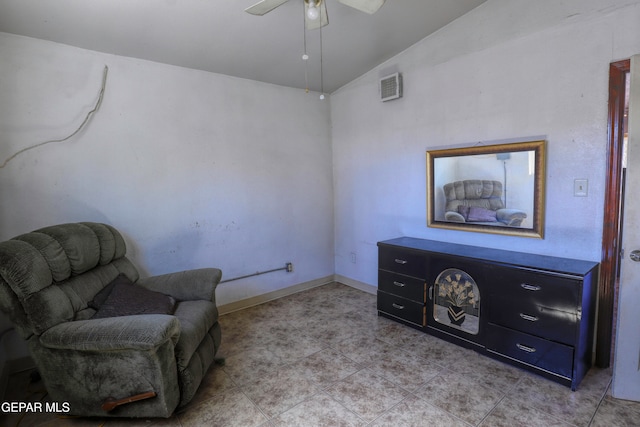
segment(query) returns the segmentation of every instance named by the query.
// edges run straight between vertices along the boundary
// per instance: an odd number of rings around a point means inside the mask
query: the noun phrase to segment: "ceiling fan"
[[[328,24],[328,18],[326,8],[326,0],[303,0],[305,9],[305,21],[307,29],[315,29]],[[384,4],[385,0],[338,0],[340,3],[366,13],[373,14]],[[251,14],[261,16],[273,10],[279,6],[290,0],[262,0],[250,7],[244,10]]]

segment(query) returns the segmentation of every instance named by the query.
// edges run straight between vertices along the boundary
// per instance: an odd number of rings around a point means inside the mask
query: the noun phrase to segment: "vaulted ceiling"
[[[102,52],[143,59],[281,85],[330,93],[382,63],[481,4],[487,0],[388,0],[377,13],[371,15],[358,11],[333,0],[325,0],[330,24],[318,30],[305,31],[309,61],[302,61],[304,50],[303,0],[291,0],[263,16],[251,15],[243,11],[259,0],[46,0],[0,0],[0,31],[42,39]],[[320,52],[320,34],[322,38],[322,56]],[[320,66],[324,72],[320,79]]]

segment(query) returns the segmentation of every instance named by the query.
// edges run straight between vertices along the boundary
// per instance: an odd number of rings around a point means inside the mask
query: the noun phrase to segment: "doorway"
[[[596,358],[595,362],[598,367],[605,368],[611,365],[615,343],[615,324],[619,286],[621,254],[621,240],[624,218],[623,214],[624,204],[624,187],[626,168],[626,144],[629,91],[630,59],[610,63],[609,86],[607,171],[606,175],[602,248],[602,257],[600,273],[598,316],[596,344]]]

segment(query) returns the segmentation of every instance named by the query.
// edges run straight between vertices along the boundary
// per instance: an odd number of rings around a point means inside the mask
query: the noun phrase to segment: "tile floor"
[[[312,426],[601,426],[640,426],[640,404],[612,399],[609,392],[611,370],[592,369],[576,392],[545,379],[463,349],[378,316],[375,296],[338,283],[333,283],[254,307],[222,316],[223,342],[221,353],[226,359],[226,364],[211,369],[193,402],[184,410],[169,419],[133,420],[66,418],[41,414],[0,418],[0,426],[12,427],[43,426],[159,426],[168,427],[217,426],[249,427]],[[27,372],[13,376],[6,400],[43,399],[42,385],[29,384]]]

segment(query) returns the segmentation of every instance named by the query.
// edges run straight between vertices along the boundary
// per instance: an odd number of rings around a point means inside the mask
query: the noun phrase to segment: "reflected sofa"
[[[506,209],[502,200],[502,182],[493,180],[463,180],[446,184],[443,188],[445,200],[445,220],[451,222],[520,227],[527,216],[524,211],[516,209]]]

